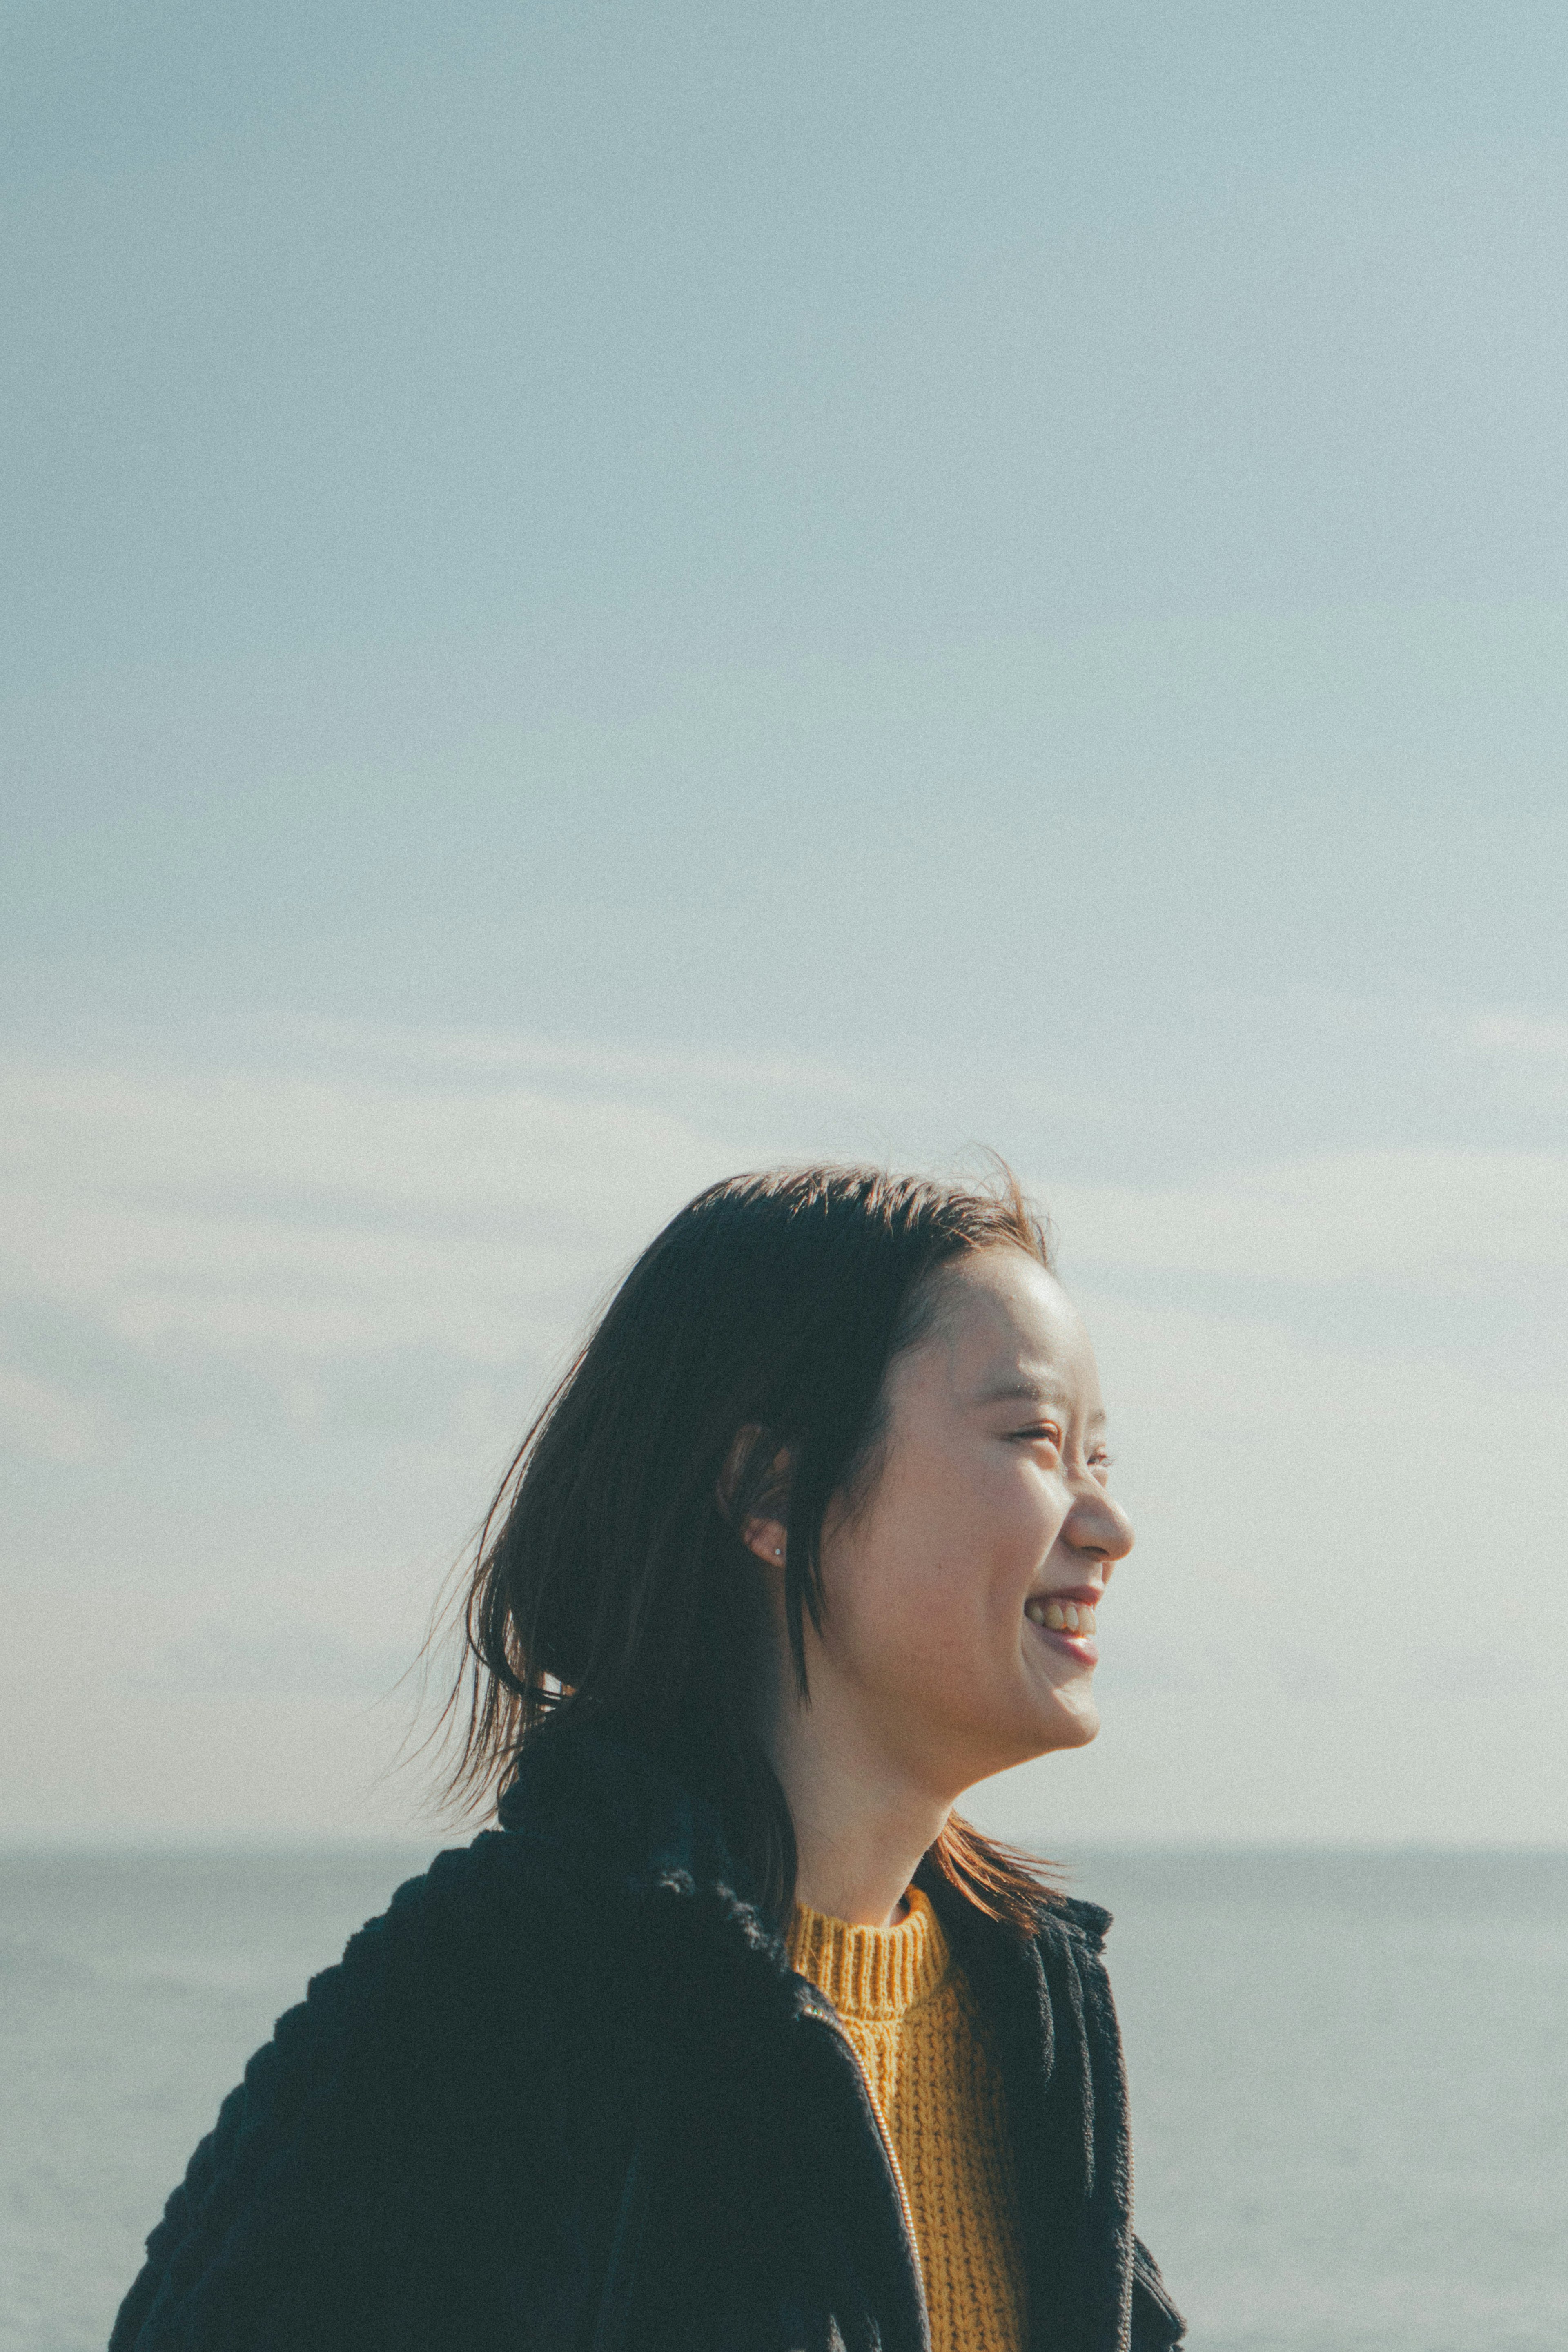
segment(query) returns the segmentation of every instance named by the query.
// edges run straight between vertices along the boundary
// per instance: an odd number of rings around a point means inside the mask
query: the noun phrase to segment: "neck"
[[[811,1909],[849,1924],[881,1928],[896,1923],[915,1870],[946,1823],[951,1804],[911,1782],[873,1744],[816,1703],[800,1707],[792,1701],[777,1711],[768,1746],[792,1817],[797,1844],[797,1900]]]

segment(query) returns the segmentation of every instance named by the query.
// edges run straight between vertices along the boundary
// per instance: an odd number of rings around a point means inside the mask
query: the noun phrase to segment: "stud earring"
[[[782,1548],[775,1546],[774,1550],[774,1557],[777,1559],[782,1559]]]

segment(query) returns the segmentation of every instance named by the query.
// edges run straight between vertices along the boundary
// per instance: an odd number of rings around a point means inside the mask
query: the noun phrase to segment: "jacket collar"
[[[497,1809],[503,1832],[570,1852],[580,1867],[615,1881],[630,1895],[672,1880],[739,1887],[742,1876],[726,1839],[717,1807],[690,1790],[653,1753],[591,1719],[564,1712],[546,1724],[520,1751]]]
[[[690,1789],[659,1757],[602,1725],[563,1714],[540,1730],[522,1751],[497,1810],[503,1833],[553,1851],[571,1878],[594,1883],[652,1935],[643,1951],[657,1975],[661,1958],[685,1978],[689,2010],[695,1985],[705,1979],[727,2007],[738,1996],[755,2018],[758,2005],[783,2019],[825,2007],[820,1992],[791,1972],[782,1939],[729,1844],[716,1805]]]

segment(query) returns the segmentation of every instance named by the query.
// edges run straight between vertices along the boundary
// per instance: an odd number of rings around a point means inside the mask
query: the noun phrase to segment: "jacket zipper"
[[[831,2016],[813,2008],[812,2013],[823,2028],[838,2039],[850,2054],[866,2087],[868,2100],[896,2194],[916,2278],[921,2310],[929,2336],[929,2314],[926,2303],[923,2264],[905,2185],[886,2121],[858,2053],[841,2025]]]

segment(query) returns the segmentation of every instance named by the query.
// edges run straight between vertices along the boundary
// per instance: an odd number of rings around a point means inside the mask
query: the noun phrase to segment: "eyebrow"
[[[1060,1381],[1048,1374],[1009,1373],[982,1390],[977,1399],[977,1404],[988,1405],[1003,1402],[1071,1403],[1070,1392]],[[1103,1425],[1107,1418],[1103,1409],[1088,1416],[1087,1426]]]

